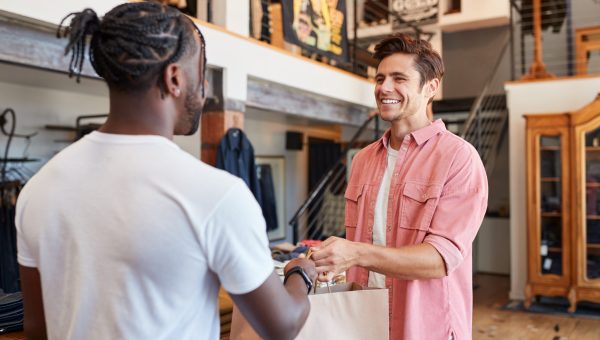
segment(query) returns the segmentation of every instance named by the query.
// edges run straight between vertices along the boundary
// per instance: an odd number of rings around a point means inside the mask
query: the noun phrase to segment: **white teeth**
[[[380,101],[384,104],[396,104],[400,103],[400,100],[388,99],[384,99]]]

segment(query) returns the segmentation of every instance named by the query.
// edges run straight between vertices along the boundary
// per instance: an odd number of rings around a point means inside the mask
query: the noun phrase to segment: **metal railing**
[[[294,244],[303,239],[317,239],[323,236],[342,236],[345,231],[337,229],[340,232],[327,232],[328,227],[323,225],[324,220],[327,216],[323,215],[322,207],[327,193],[337,193],[338,198],[341,194],[342,204],[340,213],[343,219],[343,194],[347,184],[346,179],[348,168],[346,162],[349,151],[355,148],[359,145],[363,145],[365,140],[370,142],[380,137],[379,125],[377,116],[372,116],[364,122],[341,153],[338,159],[315,185],[305,202],[298,209],[288,223],[292,227]],[[373,132],[371,139],[366,135]],[[340,227],[339,224],[334,227]]]
[[[482,91],[473,103],[461,134],[462,137],[473,145],[479,153],[488,174],[491,174],[494,167],[500,141],[507,125],[508,113],[504,88],[504,83],[509,80],[509,75],[506,69],[501,66],[507,61],[510,51],[510,37],[507,35],[501,53],[499,54],[494,67]]]
[[[598,27],[600,23],[600,1],[548,0],[542,0],[541,5],[542,47],[542,59],[547,72],[555,76],[571,76],[576,75],[576,34],[578,30],[591,27]],[[511,6],[511,28],[513,37],[512,41],[513,79],[518,79],[527,74],[534,59],[534,48],[533,23],[534,14],[532,1],[522,0],[510,0]],[[589,60],[587,74],[600,74],[600,51],[588,54]]]

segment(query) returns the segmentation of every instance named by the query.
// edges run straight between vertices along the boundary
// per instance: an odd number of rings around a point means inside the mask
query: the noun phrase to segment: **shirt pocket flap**
[[[404,187],[403,191],[403,195],[408,197],[419,202],[425,202],[430,199],[439,197],[441,193],[442,186],[438,185],[428,184],[421,184],[417,183],[407,182]]]
[[[363,185],[348,185],[348,186],[345,192],[345,198],[352,201],[357,202],[362,193]]]

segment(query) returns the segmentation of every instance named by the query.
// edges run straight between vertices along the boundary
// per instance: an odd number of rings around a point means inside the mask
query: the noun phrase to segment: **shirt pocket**
[[[406,182],[403,189],[401,199],[401,211],[400,228],[411,229],[428,230],[439,198],[441,194],[442,186],[434,184],[425,184],[410,182]]]
[[[345,208],[345,216],[346,238],[349,240],[354,240],[357,226],[359,221],[358,221],[362,198],[364,185],[348,185],[344,195],[346,207]]]

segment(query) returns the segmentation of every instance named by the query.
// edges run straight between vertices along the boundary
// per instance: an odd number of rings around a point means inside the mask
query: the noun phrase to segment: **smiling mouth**
[[[381,102],[383,104],[398,104],[402,101],[395,99],[382,99]]]

